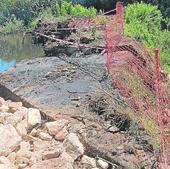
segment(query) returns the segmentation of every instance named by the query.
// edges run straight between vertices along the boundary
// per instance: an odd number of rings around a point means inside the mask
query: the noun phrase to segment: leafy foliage
[[[79,4],[75,4],[75,5],[70,2],[63,1],[60,8],[60,4],[58,3],[56,3],[56,15],[59,16],[67,16],[69,15],[75,17],[89,17],[87,18],[95,17],[97,14],[97,10],[94,8],[93,7],[89,8],[83,6]]]
[[[41,19],[46,21],[63,20],[65,16],[67,19],[67,16],[80,17],[92,17],[96,16],[97,12],[97,10],[93,8],[88,8],[83,6],[79,4],[75,4],[75,5],[69,0],[40,0],[1,0],[0,3],[0,20],[1,30],[3,26],[3,31],[6,27],[8,29],[7,32],[9,31],[8,26],[10,27],[13,25],[15,30],[16,26],[13,22],[9,22],[13,19],[11,18],[14,17],[19,21],[23,21],[24,25],[29,27],[29,29],[33,29],[35,26],[38,20]],[[7,27],[5,26],[8,25]]]
[[[163,17],[160,10],[159,10],[157,6],[149,5],[151,4],[139,3],[135,3],[130,5],[129,4],[126,8],[125,13],[126,13],[125,20],[126,20],[125,33],[126,36],[133,37],[142,42],[147,47],[152,50],[157,47],[160,49],[161,53],[162,63],[164,64],[164,68],[169,72],[170,72],[170,67],[169,69],[170,63],[170,58],[169,56],[170,52],[169,47],[170,49],[170,32],[167,30],[161,30],[161,22],[163,21]]]
[[[92,18],[90,17],[95,17],[97,13],[97,10],[94,8],[88,8],[84,7],[79,4],[76,5],[71,8],[71,10],[70,14],[73,16],[78,17],[87,17]]]
[[[14,18],[5,23],[5,25],[0,27],[0,32],[6,34],[10,33],[14,33],[18,31],[20,31],[24,29],[23,24],[23,22],[19,20],[17,20],[14,16]]]
[[[11,15],[15,15],[17,19],[22,20],[23,20],[25,24],[28,24],[30,20],[34,17],[38,15],[38,13],[48,6],[48,0],[1,0],[0,3],[0,17],[1,19],[0,24],[2,24],[7,21],[10,17]]]

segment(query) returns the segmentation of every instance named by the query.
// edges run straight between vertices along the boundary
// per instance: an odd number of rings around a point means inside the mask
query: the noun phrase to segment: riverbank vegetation
[[[167,27],[163,29],[162,27],[162,23],[167,23],[168,26],[168,24],[167,19],[164,18],[161,12],[158,8],[157,6],[154,6],[150,4],[142,3],[135,3],[126,6],[125,11],[126,15],[125,16],[126,23],[125,28],[125,35],[131,37],[132,37],[141,42],[149,49],[153,50],[155,47],[159,48],[162,62],[164,65],[165,70],[169,72],[170,74],[170,32]]]

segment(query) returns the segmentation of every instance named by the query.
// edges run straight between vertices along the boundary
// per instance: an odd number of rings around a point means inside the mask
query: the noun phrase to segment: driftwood
[[[73,47],[82,48],[83,48],[98,49],[103,50],[106,48],[102,46],[95,46],[83,44],[74,42],[70,42],[65,40],[63,40],[50,36],[46,35],[41,33],[35,32],[36,35],[39,35],[49,39],[54,40],[60,44],[65,44]]]

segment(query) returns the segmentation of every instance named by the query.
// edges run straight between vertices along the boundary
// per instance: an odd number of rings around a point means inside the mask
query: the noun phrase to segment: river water
[[[43,49],[40,45],[36,45],[32,44],[31,35],[27,35],[23,36],[23,34],[19,33],[21,34],[0,35],[0,73],[1,73],[7,70],[18,62],[22,60],[27,59],[38,57],[42,57],[44,55],[43,50]]]

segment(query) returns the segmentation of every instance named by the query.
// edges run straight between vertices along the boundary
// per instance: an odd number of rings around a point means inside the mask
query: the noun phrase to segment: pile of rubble
[[[10,100],[5,101],[3,98],[0,98],[0,169],[48,169],[71,169],[75,168],[90,169],[105,169],[109,168],[109,164],[101,159],[96,159],[89,157],[85,155],[85,149],[79,138],[77,134],[69,131],[70,123],[68,119],[61,118],[54,121],[44,122],[42,118],[39,110],[34,108],[24,108],[21,102],[13,102]]]

